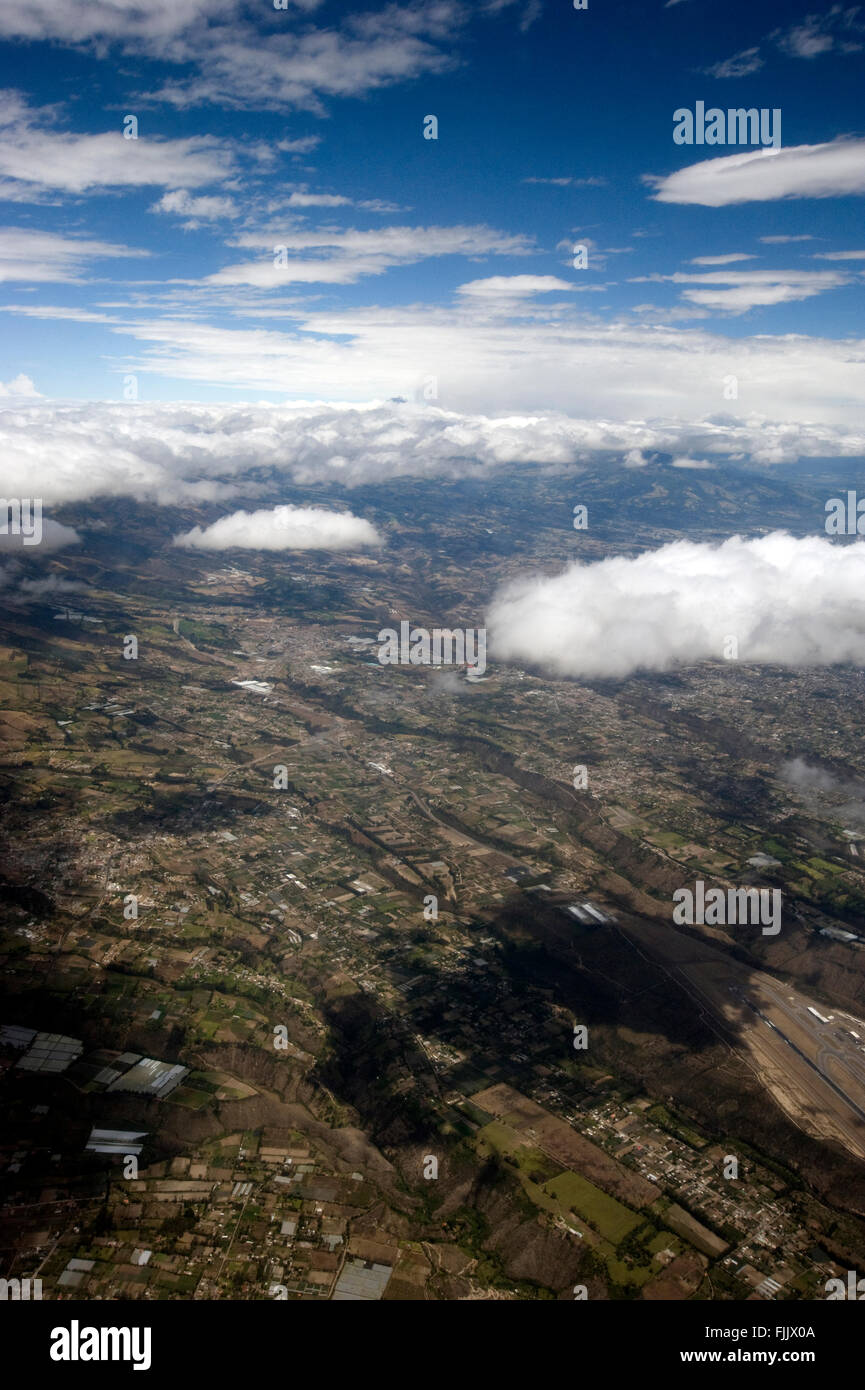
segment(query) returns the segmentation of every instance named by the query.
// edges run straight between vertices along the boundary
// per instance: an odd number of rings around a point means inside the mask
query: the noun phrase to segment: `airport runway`
[[[807,1132],[823,1140],[834,1140],[865,1161],[865,1027],[865,1023],[841,1010],[821,1004],[762,971],[749,969],[698,933],[689,933],[622,914],[617,928],[635,945],[640,941],[694,1000],[712,1012],[726,1036],[748,1059],[757,1076],[790,1117]],[[828,1021],[822,1022],[810,1009]]]

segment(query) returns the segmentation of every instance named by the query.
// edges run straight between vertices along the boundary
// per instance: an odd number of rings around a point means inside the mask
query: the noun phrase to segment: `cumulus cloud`
[[[865,194],[865,138],[844,138],[822,144],[748,150],[734,155],[702,161],[665,176],[645,175],[643,180],[654,188],[653,199],[663,202],[717,207],[748,202],[784,199],[840,197]]]
[[[865,611],[860,600],[865,578],[865,542],[839,547],[822,537],[794,538],[780,531],[752,541],[736,536],[718,546],[680,541],[634,557],[614,557],[592,564],[575,564],[559,575],[524,578],[508,585],[494,597],[487,619],[489,650],[493,658],[537,665],[560,675],[623,678],[640,669],[660,671],[723,658],[729,638],[737,640],[739,661],[797,666],[818,666],[844,662],[865,663]]]
[[[174,546],[210,550],[224,550],[238,548],[272,551],[318,549],[336,551],[351,551],[367,546],[382,545],[382,537],[371,523],[350,513],[336,512],[325,509],[283,505],[253,512],[239,511],[223,517],[206,528],[197,527],[174,538]]]
[[[239,209],[233,198],[218,196],[192,196],[188,190],[181,189],[167,192],[148,210],[154,213],[164,213],[186,218],[185,229],[194,230],[203,222],[235,217],[239,215]]]
[[[41,396],[30,377],[23,373],[6,383],[0,381],[0,398],[37,398]]]

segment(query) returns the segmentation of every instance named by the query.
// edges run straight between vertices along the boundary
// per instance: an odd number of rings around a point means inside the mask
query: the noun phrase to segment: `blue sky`
[[[150,4],[0,0],[3,65],[0,148],[2,310],[5,324],[0,371],[6,394],[58,399],[173,402],[424,400],[458,412],[540,411],[618,420],[728,416],[853,429],[861,396],[865,162],[862,110],[865,7],[776,4],[590,0],[584,12],[561,0],[428,0],[427,4],[356,5],[290,0],[286,10],[228,0],[156,0]],[[675,145],[672,114],[699,101],[711,106],[781,109],[782,148]],[[588,268],[574,269],[571,252],[578,242],[588,247]],[[427,114],[438,116],[438,140],[422,138]],[[137,141],[121,134],[128,113],[138,119]],[[721,388],[730,373],[738,378],[735,402]],[[287,266],[274,266],[274,247],[284,245]]]

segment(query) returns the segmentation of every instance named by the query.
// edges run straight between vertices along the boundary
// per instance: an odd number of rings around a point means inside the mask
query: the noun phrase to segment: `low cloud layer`
[[[224,550],[238,548],[275,551],[317,549],[336,551],[349,551],[382,544],[382,538],[371,523],[350,513],[335,512],[324,509],[283,505],[275,508],[248,512],[241,510],[221,518],[206,528],[197,527],[173,539],[176,546],[209,550]]]
[[[38,579],[28,578],[24,566],[13,558],[10,562],[0,568],[0,589],[4,590],[4,603],[21,606],[28,601],[39,602],[46,598],[53,599],[67,594],[88,592],[88,585],[78,581],[72,581],[53,573]]]
[[[820,808],[825,816],[827,808],[831,808],[832,815],[843,826],[859,829],[865,826],[865,784],[860,778],[838,777],[823,767],[813,766],[800,756],[782,763],[779,774],[782,782],[798,794],[808,808]]]
[[[20,554],[31,559],[50,551],[55,551],[80,543],[81,538],[75,529],[50,519],[36,517],[32,505],[23,507],[23,518],[14,507],[11,522],[9,508],[0,508],[0,524],[6,529],[0,530],[0,552]]]
[[[837,789],[839,785],[838,778],[824,769],[811,765],[804,758],[798,757],[784,763],[780,769],[781,780],[794,788],[807,791],[831,791]]]
[[[46,507],[90,499],[121,496],[164,504],[222,502],[258,485],[246,481],[253,473],[273,472],[300,486],[335,483],[350,487],[402,477],[481,477],[500,468],[524,465],[569,469],[609,462],[641,463],[651,451],[671,452],[676,458],[721,462],[731,458],[762,464],[793,462],[806,457],[858,457],[865,453],[865,433],[861,428],[771,421],[763,417],[641,420],[580,419],[550,412],[501,415],[469,414],[410,404],[335,405],[61,404],[47,402],[0,410],[0,451],[6,495],[42,498]]]
[[[495,596],[487,620],[491,656],[539,666],[559,675],[621,678],[641,669],[660,671],[726,657],[734,639],[741,662],[815,666],[846,662],[865,663],[865,611],[860,600],[865,580],[865,542],[840,547],[821,537],[796,539],[780,531],[755,540],[734,537],[719,546],[679,541],[636,557],[613,557],[594,564],[575,564],[558,576],[523,579],[504,588]]]

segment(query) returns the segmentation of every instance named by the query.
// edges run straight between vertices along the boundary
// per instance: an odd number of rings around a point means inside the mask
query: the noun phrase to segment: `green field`
[[[208,1093],[189,1087],[182,1086],[169,1098],[171,1103],[194,1109],[201,1109],[212,1098]]]
[[[476,1146],[481,1154],[491,1150],[501,1155],[506,1155],[517,1167],[521,1176],[533,1176],[538,1180],[551,1177],[560,1170],[560,1166],[554,1163],[538,1149],[525,1144],[517,1134],[507,1126],[494,1121],[478,1132],[475,1139]]]
[[[615,1246],[632,1230],[641,1224],[642,1218],[577,1174],[568,1170],[545,1184],[544,1190],[577,1215],[582,1217]]]

